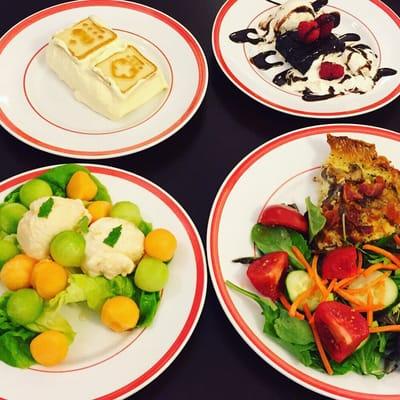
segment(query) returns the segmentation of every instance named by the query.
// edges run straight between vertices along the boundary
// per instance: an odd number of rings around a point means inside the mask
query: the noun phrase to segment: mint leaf
[[[319,207],[313,204],[309,196],[305,199],[307,209],[309,226],[309,241],[311,242],[315,237],[324,227],[326,223],[326,219],[322,213]]]
[[[122,231],[122,225],[119,226],[112,229],[112,230],[107,237],[103,242],[104,243],[113,248],[118,241],[121,235]]]
[[[83,216],[78,222],[76,229],[79,232],[83,234],[84,234],[88,233],[89,229],[89,220],[87,216]]]
[[[43,218],[47,218],[51,212],[54,204],[54,200],[51,196],[49,199],[44,202],[41,206],[39,210],[38,217]]]

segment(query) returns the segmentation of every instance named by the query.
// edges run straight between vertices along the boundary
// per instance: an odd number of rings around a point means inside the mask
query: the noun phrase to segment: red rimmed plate
[[[79,399],[120,399],[138,391],[155,379],[174,361],[189,339],[197,323],[203,307],[206,290],[206,262],[201,240],[191,219],[177,202],[163,190],[151,182],[141,177],[125,171],[105,166],[89,165],[87,166],[108,188],[113,201],[130,200],[138,204],[145,219],[151,221],[155,227],[165,227],[174,233],[178,241],[178,248],[175,256],[170,265],[170,274],[157,315],[151,327],[121,334],[113,333],[101,324],[98,317],[91,313],[83,315],[80,308],[63,309],[63,313],[69,321],[77,333],[66,360],[60,366],[49,368],[38,366],[25,370],[10,367],[0,362],[0,398],[9,399],[25,399],[28,393],[31,398],[47,400],[58,399],[62,400]],[[50,167],[46,167],[21,174],[0,183],[0,194],[1,198],[18,186],[42,173]],[[5,290],[0,284],[0,294]]]
[[[175,20],[161,12],[140,4],[122,1],[102,0],[85,0],[60,4],[40,11],[23,20],[7,32],[0,40],[0,68],[2,72],[0,80],[0,124],[17,138],[30,145],[45,151],[65,156],[89,159],[116,157],[140,151],[155,145],[173,135],[189,121],[198,109],[205,95],[208,79],[208,69],[203,51],[191,33]],[[97,16],[107,25],[113,28],[159,66],[168,81],[169,89],[141,107],[118,121],[110,121],[75,100],[71,91],[47,66],[45,60],[45,50],[50,37],[62,28],[91,15]]]
[[[210,215],[207,239],[207,248],[210,274],[219,300],[229,320],[243,339],[261,358],[290,379],[314,391],[336,399],[367,400],[400,400],[400,391],[398,383],[399,372],[388,375],[381,380],[352,373],[344,376],[329,376],[304,366],[282,348],[263,333],[263,319],[258,305],[244,297],[229,291],[224,282],[228,280],[250,290],[254,290],[248,280],[242,266],[232,263],[231,260],[253,254],[253,245],[250,240],[250,231],[263,207],[267,204],[283,203],[304,205],[304,199],[310,195],[315,201],[318,197],[319,187],[313,180],[329,153],[329,147],[326,141],[326,134],[345,135],[376,144],[378,152],[392,160],[395,166],[400,167],[400,157],[398,152],[400,137],[398,133],[378,128],[359,125],[324,125],[316,127],[308,128],[286,134],[266,143],[255,150],[237,165],[223,183],[217,195]]]
[[[215,56],[222,70],[235,85],[246,94],[255,100],[269,107],[285,113],[312,118],[335,118],[355,116],[376,110],[395,100],[400,95],[400,72],[396,75],[382,79],[377,83],[374,89],[364,95],[350,94],[322,101],[307,102],[302,99],[301,95],[285,91],[271,82],[276,74],[288,67],[288,65],[266,71],[262,71],[256,68],[249,62],[249,58],[260,52],[257,47],[250,44],[245,45],[232,42],[229,38],[230,34],[242,29],[257,27],[266,11],[271,11],[276,5],[264,0],[227,0],[218,13],[213,28],[212,41]],[[400,54],[393,51],[393,41],[398,35],[400,24],[400,17],[380,0],[364,0],[362,8],[358,2],[350,2],[346,0],[330,0],[327,10],[340,12],[342,21],[339,27],[334,31],[338,34],[357,33],[361,36],[361,41],[371,47],[378,56],[380,67],[389,67],[399,70],[400,66]]]

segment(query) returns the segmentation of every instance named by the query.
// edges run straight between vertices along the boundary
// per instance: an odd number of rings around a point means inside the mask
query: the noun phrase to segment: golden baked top
[[[327,139],[331,149],[331,153],[321,171],[322,185],[322,198],[321,205],[322,211],[327,220],[326,226],[317,238],[316,242],[319,250],[342,246],[348,243],[362,243],[380,239],[399,231],[400,225],[400,172],[392,166],[388,159],[377,154],[375,145],[343,136],[339,137],[328,135]]]
[[[89,17],[55,35],[55,38],[63,42],[73,56],[80,60],[84,59],[97,50],[107,45],[117,38],[116,33],[109,29],[95,23],[94,20]]]
[[[112,80],[118,87],[122,93],[125,93],[137,84],[140,80],[147,79],[157,71],[157,66],[155,65],[141,54],[136,48],[129,44],[124,51],[117,52],[96,65],[96,70],[101,76],[107,80]]]

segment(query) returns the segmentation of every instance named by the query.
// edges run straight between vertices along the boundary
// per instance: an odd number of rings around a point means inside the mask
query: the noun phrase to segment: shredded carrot
[[[331,366],[328,358],[324,349],[319,335],[317,330],[313,319],[311,313],[307,304],[305,304],[304,307],[304,311],[307,318],[310,324],[311,329],[313,334],[316,345],[322,361],[327,373],[330,375],[333,375],[333,370]]]
[[[397,246],[400,246],[400,236],[399,234],[395,234],[397,235],[394,235],[394,240]]]
[[[282,294],[280,296],[280,300],[283,306],[284,306],[287,311],[289,311],[291,306],[289,302],[286,297]],[[304,320],[304,315],[296,311],[295,316],[297,319]]]
[[[335,285],[335,290],[338,289],[340,289],[349,285],[357,278],[358,278],[359,275],[357,275],[347,278],[345,278],[338,282],[336,286]]]
[[[388,326],[370,327],[370,333],[374,333],[393,332],[400,332],[400,325],[386,325]]]
[[[363,265],[363,256],[361,252],[358,252],[358,258],[357,269],[357,273],[360,274],[362,272],[363,268],[362,269]]]
[[[367,318],[368,326],[371,326],[373,322],[373,310],[370,308],[367,312]],[[372,295],[371,291],[369,291],[367,297],[367,306],[370,307],[374,304],[373,303]]]
[[[363,313],[367,313],[369,311],[379,311],[384,309],[386,307],[382,304],[371,304],[369,307],[368,305],[364,306],[354,307],[353,309],[356,311]]]
[[[319,276],[318,273],[317,267],[318,263],[318,257],[316,254],[313,258],[312,263],[312,267],[313,277],[323,297],[327,297],[327,289]]]
[[[311,277],[313,277],[312,269],[310,265],[301,252],[296,246],[292,246],[292,248],[291,249],[294,254],[296,258],[304,267]]]
[[[360,306],[364,306],[365,304],[363,303],[358,299],[350,294],[346,291],[342,289],[335,289],[336,293],[340,295],[343,298],[353,304]]]
[[[377,263],[379,264],[375,264],[363,271],[363,275],[367,277],[372,274],[372,273],[381,269],[384,269],[394,271],[400,268],[395,265],[396,264],[389,264]]]
[[[315,284],[314,286],[307,290],[297,297],[295,301],[292,304],[289,311],[289,315],[292,317],[294,317],[299,306],[302,305],[307,298],[312,295],[317,288],[317,287]]]
[[[333,290],[337,283],[337,279],[333,279],[330,283],[327,289],[327,293],[326,294],[323,298],[323,301],[326,301],[330,294]]]
[[[372,288],[385,280],[391,273],[392,272],[385,272],[380,276],[378,277],[368,284],[360,288],[350,289],[346,289],[346,292],[351,295],[354,294],[358,294],[366,292]]]
[[[379,247],[372,245],[367,244],[363,246],[364,251],[365,250],[368,250],[381,255],[387,258],[400,268],[400,259],[391,253]]]

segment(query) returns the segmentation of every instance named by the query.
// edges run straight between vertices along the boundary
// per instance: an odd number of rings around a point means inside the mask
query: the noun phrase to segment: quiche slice
[[[370,242],[391,235],[400,231],[400,171],[394,168],[389,160],[383,156],[378,155],[374,145],[344,136],[338,136],[327,135],[327,139],[331,152],[321,171],[322,192],[321,197],[321,210],[327,221],[325,226],[316,239],[316,245],[319,250],[326,250],[342,246],[349,242],[354,244]]]

